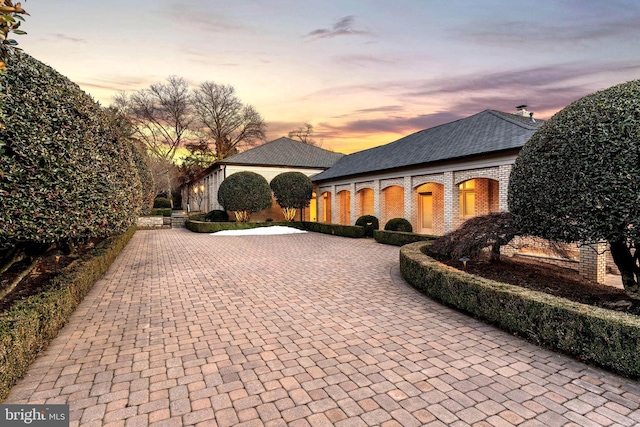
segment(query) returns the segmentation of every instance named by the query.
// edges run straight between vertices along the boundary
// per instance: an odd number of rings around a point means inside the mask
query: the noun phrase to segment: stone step
[[[174,213],[171,217],[171,224],[172,228],[183,228],[185,227],[185,223],[188,218],[188,216],[183,214],[178,214]]]

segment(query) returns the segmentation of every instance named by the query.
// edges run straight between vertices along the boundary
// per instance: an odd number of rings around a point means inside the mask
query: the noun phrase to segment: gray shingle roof
[[[221,164],[275,166],[297,167],[304,168],[319,168],[324,169],[329,168],[345,155],[310,145],[286,137],[282,137],[277,139],[243,152],[227,158],[217,163]]]
[[[532,122],[529,118],[492,110],[486,110],[469,117],[417,132],[385,145],[358,152],[345,156],[329,169],[313,177],[313,182],[408,167],[507,150],[521,148],[525,143],[541,125],[541,121]]]

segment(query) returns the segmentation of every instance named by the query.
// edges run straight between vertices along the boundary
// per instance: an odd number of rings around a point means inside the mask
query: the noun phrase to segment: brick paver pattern
[[[350,239],[313,233],[292,235],[223,237],[174,230],[138,231],[105,276],[96,285],[49,348],[41,354],[4,403],[69,403],[72,426],[351,426],[561,426],[639,425],[640,384],[546,350],[439,304],[414,291],[398,276],[398,249],[367,239]]]

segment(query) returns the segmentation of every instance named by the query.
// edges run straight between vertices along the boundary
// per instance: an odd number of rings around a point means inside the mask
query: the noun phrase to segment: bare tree
[[[314,132],[313,125],[309,124],[310,123],[305,123],[304,125],[296,129],[289,132],[288,135],[289,138],[295,138],[304,143],[309,145],[318,146],[323,145],[312,137]]]
[[[236,95],[233,87],[229,85],[220,85],[213,82],[205,82],[193,91],[193,105],[201,139],[214,146],[214,153],[217,160],[221,160],[234,154],[242,148],[256,145],[259,140],[264,140],[266,127],[263,118],[251,105],[243,105]]]
[[[173,179],[168,176],[172,173],[170,166],[179,147],[189,138],[189,134],[193,124],[193,118],[189,88],[183,77],[169,76],[165,83],[158,83],[129,95],[120,92],[114,99],[114,107],[125,113],[132,123],[135,135],[145,146],[151,155],[159,160],[157,165],[162,165],[154,169],[156,176],[156,183],[164,183],[167,187],[163,189],[171,198],[171,190],[170,186]]]

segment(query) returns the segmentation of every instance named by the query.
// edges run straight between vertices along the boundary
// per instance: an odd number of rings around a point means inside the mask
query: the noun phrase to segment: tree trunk
[[[490,257],[490,262],[500,262],[501,260],[500,253],[500,249],[501,245],[497,243],[495,243],[491,246]]]
[[[627,294],[635,298],[640,298],[640,291],[638,283],[638,278],[640,274],[640,269],[631,253],[629,244],[623,240],[618,240],[610,243],[612,257],[620,272],[622,277],[622,283]]]

